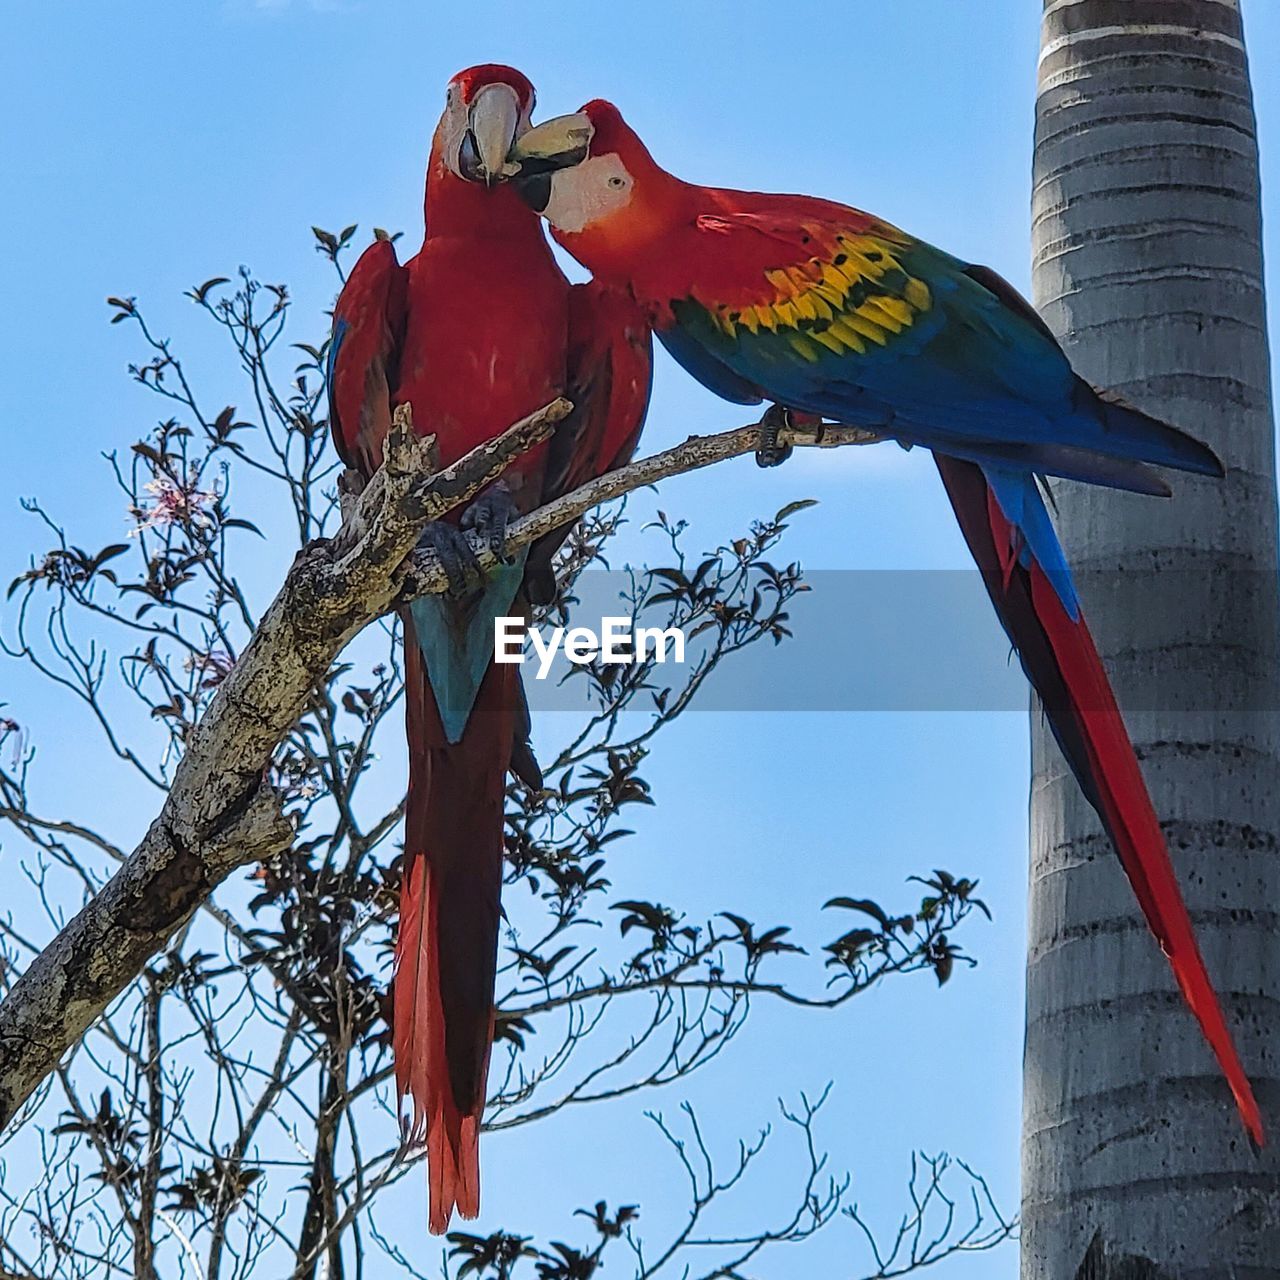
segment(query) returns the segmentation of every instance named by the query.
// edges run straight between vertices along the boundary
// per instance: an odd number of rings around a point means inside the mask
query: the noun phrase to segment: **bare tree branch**
[[[424,477],[429,440],[402,428],[388,437],[385,462],[366,487],[338,538],[308,544],[194,733],[166,801],[146,837],[111,880],[31,964],[0,1005],[0,1128],[4,1128],[60,1057],[231,870],[287,848],[293,832],[262,772],[330,664],[353,635],[392,606],[399,590],[405,598],[448,590],[448,578],[434,553],[420,553],[409,572],[404,564],[426,523],[471,498],[520,454],[543,440],[572,407],[559,399],[448,468]],[[758,445],[758,427],[748,426],[699,437],[598,478],[512,524],[507,546],[519,547],[580,517],[593,507],[660,480],[750,452]],[[787,428],[781,442],[826,447],[875,442],[875,434],[858,428]],[[475,546],[485,568],[497,561],[494,552]]]
[[[577,520],[592,508],[669,477],[694,471],[756,450],[760,441],[759,427],[753,424],[711,435],[691,436],[683,443],[602,475],[511,524],[507,545],[514,547],[523,545]],[[797,427],[783,429],[778,436],[781,444],[827,448],[878,443],[882,438],[871,431],[855,427],[825,425],[819,428]],[[448,586],[443,571],[432,553],[420,552],[413,557],[413,566],[403,585],[405,598],[441,592]],[[482,565],[487,568],[498,562],[494,552],[474,546]]]
[[[89,902],[15,982],[0,1007],[0,1128],[4,1127],[62,1056],[233,868],[288,848],[294,832],[264,774],[276,747],[298,718],[312,690],[351,637],[392,605],[400,584],[401,567],[426,523],[465,501],[496,477],[511,460],[544,439],[571,406],[558,400],[442,471],[424,476],[431,441],[402,426],[388,437],[385,462],[358,500],[353,523],[360,537],[311,542],[299,556],[240,659],[220,686],[207,713],[196,726],[163,807],[143,840],[99,894]]]

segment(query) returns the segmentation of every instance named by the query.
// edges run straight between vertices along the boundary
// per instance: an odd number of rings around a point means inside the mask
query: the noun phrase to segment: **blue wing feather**
[[[762,402],[763,396],[758,388],[719,359],[693,336],[678,326],[658,331],[657,336],[668,353],[698,381],[718,396],[732,403],[746,405],[756,405]]]
[[[337,422],[337,408],[335,402],[335,372],[340,348],[350,326],[346,320],[340,317],[335,319],[325,363],[326,389],[331,420]]]
[[[658,334],[668,349],[698,380],[729,399],[747,386],[789,407],[875,430],[908,443],[999,466],[1017,466],[1145,492],[1162,492],[1161,483],[1137,464],[1150,463],[1216,475],[1222,471],[1213,453],[1178,430],[1098,393],[1074,374],[1064,353],[1031,309],[992,273],[969,267],[918,241],[896,249],[898,267],[875,280],[843,285],[844,296],[826,280],[813,286],[821,311],[805,317],[787,297],[755,308],[757,319],[742,323],[738,313],[691,299],[671,303],[674,326]],[[774,311],[765,324],[757,320],[762,308]]]

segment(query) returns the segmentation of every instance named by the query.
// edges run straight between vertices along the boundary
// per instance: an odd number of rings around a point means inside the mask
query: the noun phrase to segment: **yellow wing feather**
[[[777,294],[775,301],[732,311],[723,308],[714,313],[717,324],[731,338],[742,328],[752,334],[767,331],[787,334],[790,347],[807,360],[818,360],[822,348],[837,354],[866,352],[869,344],[885,346],[892,337],[909,329],[934,303],[928,284],[908,273],[901,262],[908,240],[886,227],[884,234],[839,234],[825,239],[829,252],[795,265],[767,270],[764,275]]]

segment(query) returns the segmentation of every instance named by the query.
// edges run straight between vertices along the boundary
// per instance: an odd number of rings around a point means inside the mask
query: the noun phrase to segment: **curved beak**
[[[514,89],[502,82],[483,86],[471,102],[468,115],[468,130],[483,179],[488,186],[506,176],[508,155],[515,141],[521,115],[520,103]]]
[[[577,112],[550,119],[524,133],[514,144],[508,158],[516,171],[513,181],[518,193],[528,206],[536,212],[544,212],[550,200],[555,172],[578,165],[587,158],[595,128],[585,113]]]
[[[509,154],[510,161],[519,167],[521,174],[545,173],[573,166],[586,160],[595,129],[588,116],[580,111],[550,119],[529,130],[516,140]]]

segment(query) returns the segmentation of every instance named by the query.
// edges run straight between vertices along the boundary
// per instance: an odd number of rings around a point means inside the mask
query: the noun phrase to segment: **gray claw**
[[[513,496],[505,483],[497,481],[471,503],[463,514],[461,521],[461,528],[476,532],[502,563],[509,564],[511,559],[506,550],[507,528],[517,510]]]
[[[756,464],[762,468],[780,465],[790,457],[793,451],[791,445],[779,445],[779,434],[781,430],[791,425],[790,413],[786,408],[778,404],[772,404],[760,420],[760,442],[755,453]]]
[[[449,595],[458,599],[483,585],[486,575],[466,534],[461,528],[438,519],[426,525],[420,538],[420,545],[429,548],[437,555],[449,581]]]

